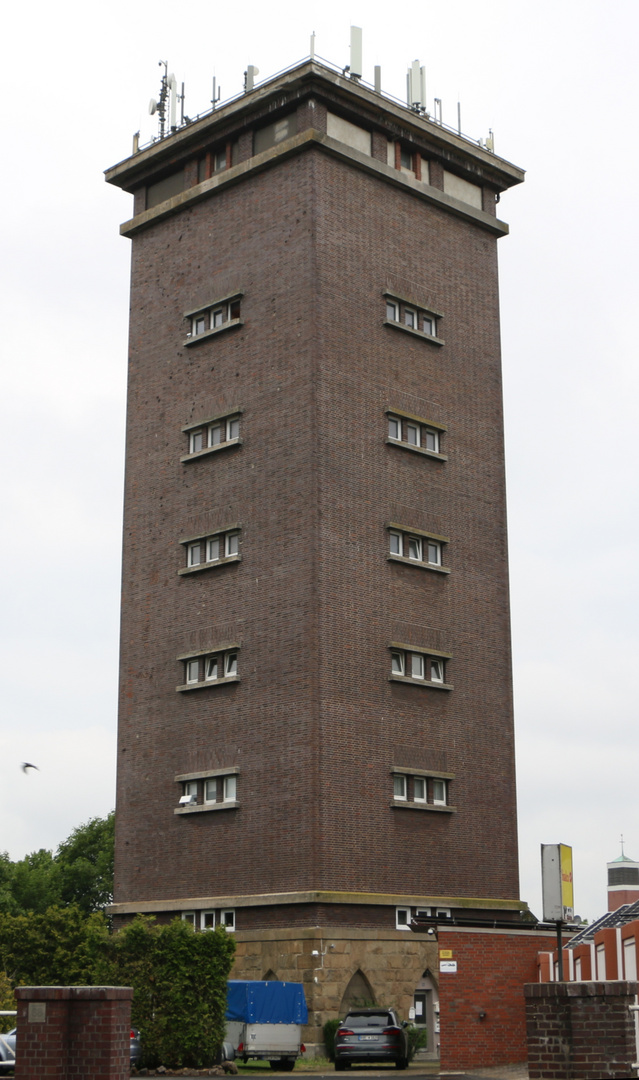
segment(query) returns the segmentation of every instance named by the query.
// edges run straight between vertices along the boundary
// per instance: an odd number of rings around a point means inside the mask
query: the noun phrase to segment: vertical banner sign
[[[574,914],[572,848],[564,844],[547,845],[541,844],[542,874],[543,917],[546,922],[566,922],[572,920]]]

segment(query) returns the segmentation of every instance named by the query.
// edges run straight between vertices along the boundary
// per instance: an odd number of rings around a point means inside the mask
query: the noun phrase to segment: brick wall
[[[603,982],[550,983],[525,986],[529,1078],[534,1080],[601,1080],[605,1078],[630,1077],[635,1075],[631,1066],[637,1055],[633,1015],[628,1007],[635,1002],[637,982],[609,981]]]
[[[440,929],[438,934],[440,965],[443,959],[442,952],[452,954],[446,958],[456,963],[456,972],[439,971],[441,1067],[446,1070],[499,1065],[525,1061],[527,1056],[526,1019],[524,985],[537,979],[537,954],[551,946],[554,935],[523,931]]]
[[[19,1080],[126,1080],[130,1074],[130,1018],[133,989],[118,987],[21,987],[16,989],[17,1007],[17,1036],[15,1077]]]

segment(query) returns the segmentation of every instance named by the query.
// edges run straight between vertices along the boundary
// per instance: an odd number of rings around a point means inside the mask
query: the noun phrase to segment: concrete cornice
[[[219,908],[262,907],[295,904],[321,904],[429,907],[510,911],[527,911],[527,903],[514,899],[471,898],[467,897],[364,893],[314,890],[285,893],[249,895],[231,895],[175,898],[163,900],[132,901],[112,904],[107,910],[110,915],[122,915],[138,913],[154,914],[162,912]]]

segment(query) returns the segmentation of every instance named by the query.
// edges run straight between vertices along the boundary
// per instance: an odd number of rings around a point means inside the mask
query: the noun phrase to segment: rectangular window
[[[225,539],[225,551],[226,557],[239,554],[239,531],[226,534]]]
[[[220,911],[220,924],[224,926],[227,931],[232,932],[235,930],[235,913],[234,908]]]
[[[220,558],[220,536],[213,536],[207,542],[207,562],[216,561]]]
[[[444,683],[444,664],[442,660],[430,659],[430,678],[433,683]]]
[[[404,654],[399,652],[393,652],[391,655],[391,669],[393,674],[404,676]]]
[[[214,331],[219,330],[230,324],[236,323],[240,320],[241,306],[241,300],[239,296],[234,299],[220,302],[200,311],[190,313],[186,316],[190,322],[190,331],[186,344],[192,344],[195,338],[200,338],[204,335],[210,336]]]
[[[427,787],[426,778],[422,777],[415,777],[413,782],[414,784],[414,802],[427,802]]]
[[[230,441],[239,438],[239,417],[232,417],[227,422],[227,441]]]
[[[441,779],[432,779],[433,799],[433,805],[447,805],[447,794],[446,787],[447,789],[446,781]]]
[[[204,431],[201,429],[191,432],[189,438],[189,453],[195,453],[200,452],[204,447]]]
[[[406,425],[406,440],[409,445],[420,446],[420,427],[414,424],[408,423]]]
[[[196,924],[196,913],[183,911],[181,914],[182,921],[188,922],[195,930]]]
[[[200,930],[211,930],[215,928],[215,910],[203,911],[200,914]]]
[[[187,566],[193,566],[200,565],[201,561],[201,545],[200,542],[188,545],[188,551]]]
[[[393,797],[396,799],[405,801],[407,798],[407,793],[406,776],[402,774],[396,774],[393,778]]]
[[[223,778],[223,802],[232,802],[236,801],[237,795],[237,779],[235,775],[230,775]]]
[[[422,557],[422,544],[420,538],[408,536],[408,558],[421,561]]]
[[[406,330],[420,337],[433,339],[433,344],[440,346],[444,343],[438,336],[438,320],[442,318],[441,314],[400,298],[384,293],[385,299],[386,323],[392,324],[400,330]],[[412,172],[412,166],[408,167]]]
[[[425,432],[424,444],[426,449],[439,454],[439,432],[433,429],[427,428],[426,427]]]
[[[210,425],[208,432],[208,446],[211,447],[218,445],[222,442],[222,428],[220,424]]]
[[[417,679],[424,679],[424,657],[420,654],[411,654],[411,677]]]
[[[388,421],[388,437],[394,439],[401,441],[401,421],[397,418],[389,416]]]
[[[179,692],[191,687],[210,685],[216,682],[223,683],[225,679],[236,679],[238,674],[238,652],[233,649],[228,651],[196,658],[178,657],[184,663],[185,675],[185,685],[176,687]]]
[[[406,907],[396,907],[396,929],[403,930],[410,930],[411,913],[411,909]]]
[[[431,657],[426,650],[415,650],[408,648],[404,651],[395,648],[391,650],[391,678],[402,678],[416,681],[424,685],[440,686],[444,689],[453,689],[445,683],[445,660]]]
[[[204,799],[205,803],[213,803],[217,802],[217,779],[208,779],[205,781],[204,792]]]
[[[427,546],[428,562],[430,565],[441,566],[441,544],[435,541],[429,540]]]
[[[402,557],[403,553],[403,537],[401,533],[390,531],[390,553]]]

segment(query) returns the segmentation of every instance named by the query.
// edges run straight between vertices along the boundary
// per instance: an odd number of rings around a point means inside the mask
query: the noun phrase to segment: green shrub
[[[335,1041],[335,1034],[340,1024],[340,1019],[330,1019],[323,1025],[323,1034],[326,1053],[329,1060],[333,1062],[335,1059],[334,1045]]]
[[[421,1050],[426,1048],[428,1040],[427,1031],[426,1027],[421,1025],[411,1025],[406,1029],[408,1037],[408,1060],[412,1061],[416,1053]]]

